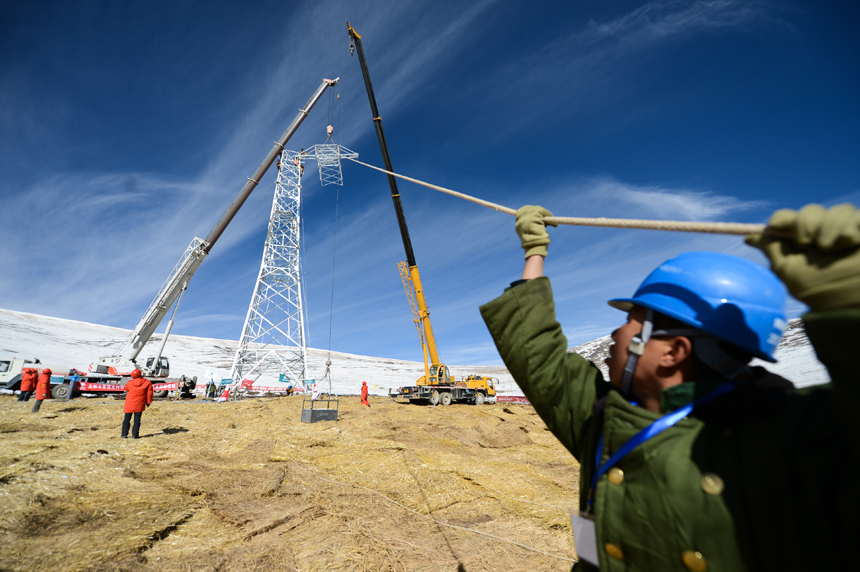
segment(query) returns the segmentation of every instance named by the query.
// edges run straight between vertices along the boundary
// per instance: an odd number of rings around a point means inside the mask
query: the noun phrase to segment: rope
[[[332,331],[333,309],[334,290],[335,282],[336,250],[337,231],[338,221],[339,193],[340,186],[336,185],[337,189],[336,196],[335,223],[334,225],[333,252],[332,280],[330,306],[330,326],[328,344],[329,360],[330,358],[331,343]]]
[[[760,224],[713,222],[675,221],[656,220],[571,217],[551,216],[544,219],[547,224],[639,229],[736,235],[760,234],[766,232],[766,225]],[[351,161],[372,169],[485,207],[511,215],[515,215],[517,210],[449,189],[402,175],[350,158]]]
[[[437,529],[442,536],[447,546],[453,557],[458,563],[458,571],[462,570],[465,572],[465,570],[461,560],[454,549],[448,537],[442,528],[437,523]],[[418,478],[418,472],[416,467],[413,474],[413,476],[418,490],[421,494],[431,519],[432,520],[433,512],[425,492]],[[400,455],[404,463],[408,471],[408,464],[405,455]],[[410,453],[417,464],[421,464],[417,459],[413,451],[410,451]]]
[[[460,526],[442,522],[422,514],[406,506],[378,491],[377,490],[353,483],[347,483],[331,479],[327,479],[317,474],[316,477],[321,480],[330,483],[359,488],[377,494],[392,503],[422,518],[443,526],[464,531],[469,532],[512,544],[526,550],[542,554],[549,557],[569,562],[577,562],[577,560],[557,555],[501,537],[491,534]]]
[[[337,189],[336,200],[334,238],[333,250],[332,277],[330,305],[330,318],[328,344],[328,354],[326,364],[326,372],[323,379],[328,378],[329,386],[329,394],[331,395],[332,391],[331,384],[332,382],[330,373],[331,359],[330,359],[333,316],[333,306],[335,281],[336,253],[337,227],[338,221],[339,193],[340,185],[336,185]]]
[[[490,486],[471,475],[468,475],[468,479],[472,480],[482,486],[493,491],[502,497],[514,502],[524,503],[557,510],[561,510],[566,512],[569,511],[569,507],[562,507],[520,499],[505,494]]]

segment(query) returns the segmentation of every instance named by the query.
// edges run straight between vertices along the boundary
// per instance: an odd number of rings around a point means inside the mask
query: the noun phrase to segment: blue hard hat
[[[695,327],[769,362],[776,362],[773,353],[782,338],[787,325],[785,313],[786,288],[771,271],[743,258],[716,252],[687,252],[663,263],[644,280],[632,298],[621,298],[610,300],[609,305],[627,312],[635,305],[650,309]]]

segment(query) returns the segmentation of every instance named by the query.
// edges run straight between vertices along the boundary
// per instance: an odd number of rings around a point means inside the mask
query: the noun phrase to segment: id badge
[[[576,552],[579,559],[583,560],[595,566],[599,566],[597,547],[595,522],[592,516],[585,516],[577,510],[570,509],[570,514]]]

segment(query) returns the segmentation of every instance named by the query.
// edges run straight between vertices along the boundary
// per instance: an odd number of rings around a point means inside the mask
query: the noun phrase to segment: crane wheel
[[[59,384],[51,388],[51,398],[63,400],[68,399],[71,395],[71,388],[69,384]]]
[[[159,398],[163,398],[168,396],[168,391],[164,390],[165,391],[156,391],[153,393],[153,397]]]
[[[435,406],[439,404],[440,400],[440,395],[438,391],[435,390],[431,392],[431,394],[429,400],[430,405],[431,405]]]
[[[484,395],[484,394],[480,392],[476,394],[475,399],[474,401],[475,405],[479,405],[479,406],[484,404],[486,399]]]
[[[443,406],[447,406],[451,404],[452,402],[452,396],[450,392],[444,392],[440,394],[440,401]]]

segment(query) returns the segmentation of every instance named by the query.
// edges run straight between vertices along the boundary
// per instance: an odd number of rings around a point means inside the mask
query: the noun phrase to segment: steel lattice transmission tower
[[[336,144],[313,145],[306,153],[284,150],[279,157],[277,180],[266,240],[260,269],[231,371],[233,393],[246,380],[255,382],[265,375],[267,384],[285,375],[295,386],[301,387],[307,377],[307,361],[305,316],[300,249],[300,229],[301,176],[305,161],[312,159],[318,161],[321,185],[342,185],[341,158],[357,158],[358,154]]]

